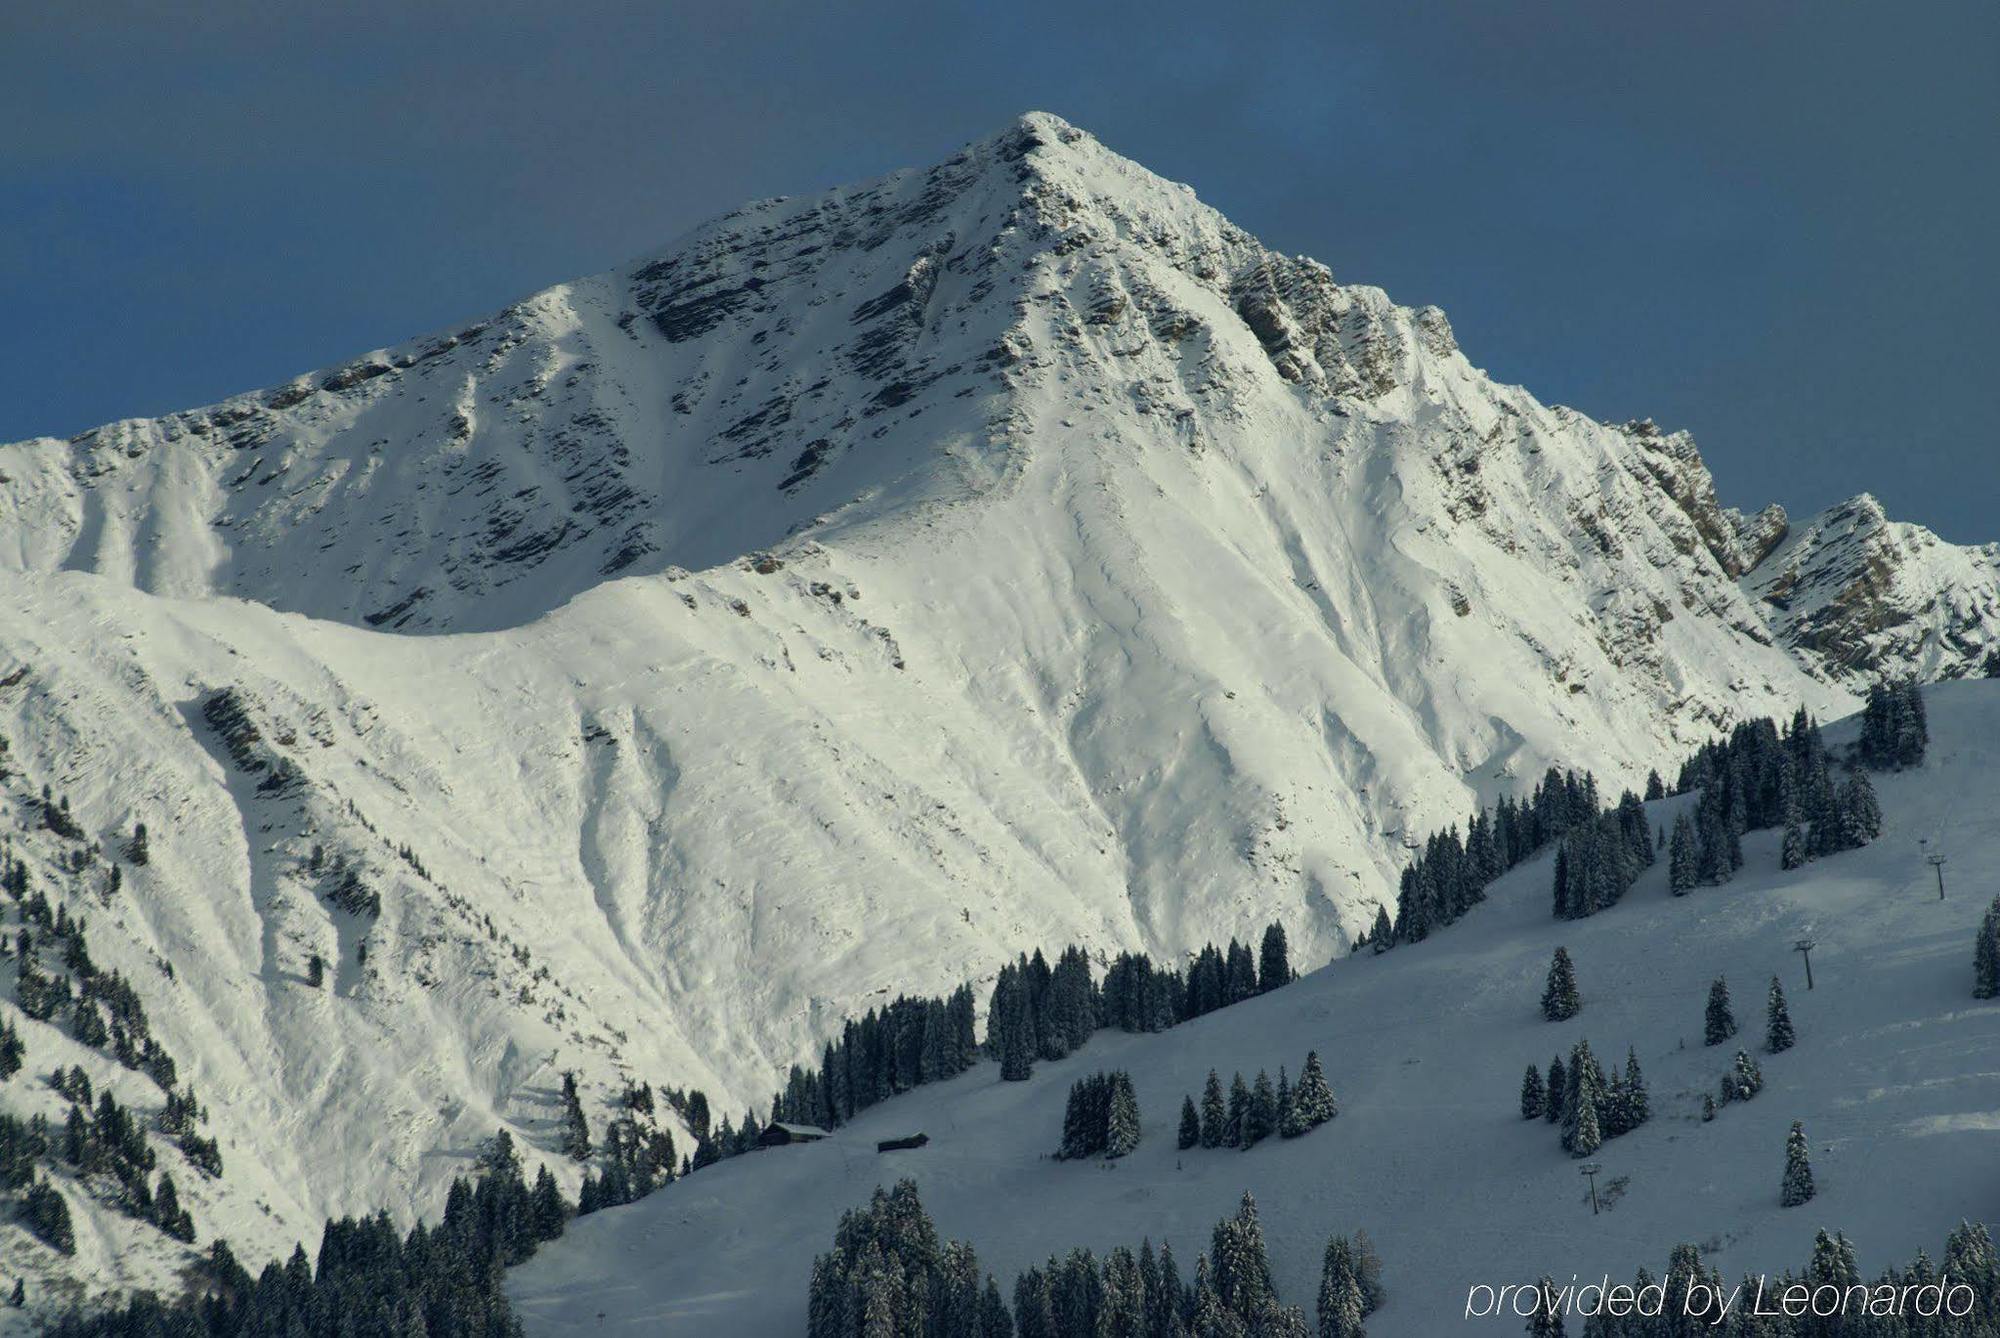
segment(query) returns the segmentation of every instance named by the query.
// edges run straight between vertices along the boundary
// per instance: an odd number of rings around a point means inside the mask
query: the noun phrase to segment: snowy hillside
[[[1388,1302],[1367,1324],[1375,1338],[1440,1334],[1460,1323],[1469,1285],[1661,1270],[1672,1244],[1698,1242],[1728,1278],[1801,1265],[1819,1227],[1846,1231],[1868,1272],[1937,1248],[1950,1226],[1991,1214],[2000,1060],[1992,1004],[1971,999],[1973,932],[1991,896],[1974,872],[2000,860],[2000,821],[1979,795],[2000,759],[2000,685],[1976,683],[1931,693],[1932,755],[1919,771],[1879,779],[1886,827],[1874,846],[1780,873],[1774,831],[1746,840],[1747,867],[1729,884],[1673,899],[1658,866],[1615,908],[1578,923],[1551,920],[1547,858],[1510,873],[1464,921],[1425,943],[1342,961],[1291,986],[1151,1037],[1102,1032],[1080,1053],[1020,1083],[999,1083],[994,1064],[874,1108],[820,1144],[757,1151],[630,1206],[585,1219],[512,1279],[530,1333],[796,1334],[803,1331],[808,1274],[843,1209],[862,1204],[877,1183],[914,1176],[942,1234],[969,1241],[1006,1290],[1019,1270],[1073,1248],[1170,1242],[1186,1270],[1246,1188],[1255,1193],[1281,1294],[1311,1311],[1326,1236],[1365,1228],[1382,1256]],[[1521,1072],[1582,1038],[1609,1064],[1633,1047],[1651,1087],[1653,1119],[1602,1148],[1600,1187],[1616,1185],[1615,1203],[1593,1218],[1585,1182],[1548,1123],[1519,1117]],[[1308,1136],[1235,1150],[1175,1150],[1175,1126],[1183,1094],[1199,1094],[1207,1071],[1297,1068],[1309,1048],[1319,1052],[1343,1112]],[[1143,1143],[1118,1163],[1052,1161],[1069,1083],[1102,1067],[1130,1071],[1142,1111]],[[1702,1123],[1699,1110],[1741,1044],[1762,1061],[1763,1091]],[[1547,1023],[1537,1004],[1555,945],[1573,955],[1585,1002],[1573,1021]],[[1802,1208],[1778,1205],[1787,1131],[1802,1119],[1819,1192]],[[1798,1044],[1781,1055],[1762,1053],[1764,991],[1772,974],[1783,978]],[[1703,1045],[1703,1002],[1715,975],[1731,984],[1742,1035],[1722,1046]],[[1919,853],[1925,840],[1968,877],[1941,903]],[[923,1130],[930,1145],[878,1155],[875,1140]],[[1816,937],[1810,992],[1793,941]],[[1655,820],[1669,819],[1677,798],[1650,807]],[[1484,1327],[1518,1333],[1513,1317]]]
[[[759,1101],[842,1020],[899,991],[939,993],[1039,943],[1179,953],[1281,920],[1308,965],[1340,954],[1392,896],[1410,842],[1560,765],[1591,768],[1615,791],[1744,717],[1847,710],[1867,669],[1977,672],[1918,634],[1991,639],[1984,567],[1935,545],[1893,599],[1953,615],[1911,622],[1860,660],[1840,647],[1887,624],[1773,623],[1771,567],[1801,549],[1781,513],[1725,509],[1691,440],[1644,422],[1607,426],[1487,379],[1458,348],[1445,319],[1265,248],[1197,200],[1053,117],[1034,114],[929,171],[739,211],[622,270],[550,289],[491,317],[206,409],[0,448],[0,729],[13,747],[5,810],[36,886],[89,918],[91,953],[120,967],[208,1107],[229,1171],[191,1194],[199,1237],[281,1254],[333,1212],[427,1213],[497,1125],[549,1158],[564,1069],[598,1117],[627,1080],[704,1088],[725,1111]],[[76,1058],[56,1026],[26,1022],[29,1074],[0,1087],[0,1110],[50,1109],[45,1073]],[[158,1242],[78,1251],[97,1284],[166,1275],[186,1254]],[[1837,594],[1848,568],[1822,544],[1787,587]],[[104,883],[139,822],[155,852],[114,897]],[[68,797],[80,840],[36,829],[40,788]],[[123,1220],[77,1201],[95,1231]]]

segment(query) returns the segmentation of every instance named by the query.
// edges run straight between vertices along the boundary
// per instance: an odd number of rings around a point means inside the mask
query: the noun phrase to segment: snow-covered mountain
[[[1031,115],[928,172],[746,208],[655,255],[480,321],[206,409],[0,448],[0,729],[12,746],[7,812],[32,827],[42,786],[67,797],[84,841],[24,830],[14,845],[49,894],[90,909],[92,953],[121,966],[203,1097],[231,1172],[195,1197],[203,1237],[287,1249],[330,1212],[424,1209],[501,1123],[554,1147],[554,1089],[574,1068],[600,1112],[626,1078],[705,1088],[723,1109],[760,1099],[839,1019],[903,990],[927,994],[1040,943],[1174,953],[1279,919],[1307,963],[1333,957],[1391,899],[1407,844],[1556,763],[1629,784],[1747,716],[1840,712],[1866,669],[1973,669],[1970,656],[1932,655],[1931,611],[1858,660],[1846,648],[1888,625],[1805,619],[1858,578],[1834,545],[1722,506],[1692,441],[1646,424],[1603,425],[1484,376],[1434,309],[1269,251],[1203,204],[1050,115]],[[1939,635],[1991,638],[1990,557],[1933,544],[1881,600],[1955,610]],[[173,1257],[104,1245],[82,1270],[102,1283],[163,1274]],[[31,1068],[81,1061],[54,1027],[26,1022]],[[105,894],[106,867],[146,822],[153,859]],[[329,989],[307,991],[307,962],[331,962]]]
[[[2000,1081],[1993,1001],[1973,1000],[1973,942],[1991,886],[1934,893],[1919,841],[1980,869],[2000,858],[2000,822],[1982,796],[2000,759],[2000,683],[1955,684],[1929,693],[1933,754],[1918,771],[1878,778],[1885,829],[1870,847],[1781,872],[1777,831],[1748,836],[1745,868],[1727,885],[1671,896],[1663,860],[1615,908],[1580,922],[1551,920],[1549,856],[1507,874],[1468,919],[1421,944],[1347,959],[1281,989],[1152,1036],[1100,1031],[1079,1053],[1006,1083],[993,1063],[871,1108],[818,1144],[762,1150],[721,1164],[636,1204],[582,1219],[509,1281],[530,1335],[794,1335],[804,1332],[813,1256],[830,1250],[841,1214],[901,1177],[913,1177],[941,1235],[969,1242],[1008,1296],[1018,1273],[1073,1250],[1171,1244],[1185,1279],[1245,1190],[1254,1194],[1279,1294],[1312,1316],[1326,1238],[1365,1230],[1381,1254],[1386,1302],[1366,1323],[1370,1338],[1421,1338],[1456,1331],[1518,1335],[1520,1323],[1471,1288],[1631,1279],[1641,1265],[1659,1277],[1675,1244],[1696,1244],[1732,1287],[1744,1276],[1801,1268],[1820,1230],[1845,1232],[1868,1279],[1925,1251],[1935,1261],[1948,1230],[1993,1215],[1991,1163]],[[1522,1072],[1582,1040],[1611,1068],[1635,1056],[1650,1090],[1651,1118],[1595,1154],[1603,1213],[1550,1123],[1520,1117]],[[1317,1050],[1342,1112],[1300,1139],[1270,1139],[1246,1150],[1175,1147],[1182,1098],[1200,1098],[1207,1073],[1298,1071],[1308,1050]],[[1114,1162],[1053,1160],[1072,1082],[1114,1068],[1130,1073],[1142,1118],[1138,1149]],[[1555,946],[1570,951],[1584,1002],[1573,1020],[1546,1022],[1538,1003]],[[1803,1121],[1817,1194],[1799,1208],[1780,1203],[1787,1133]],[[1762,1067],[1762,1091],[1702,1118],[1740,1046]],[[1741,1032],[1727,1044],[1704,1045],[1704,1000],[1718,975],[1727,981]],[[1798,1042],[1780,1055],[1764,1051],[1766,990],[1780,977]],[[923,1130],[931,1141],[920,1149],[878,1154],[875,1143]],[[1677,797],[1648,807],[1658,823],[1690,801]],[[1813,937],[1811,989],[1794,942]]]
[[[1848,686],[1859,687],[1879,677],[1911,673],[1927,681],[2000,674],[2000,543],[1971,548],[1947,544],[1922,526],[1889,521],[1876,500],[1865,493],[1827,511],[1792,532],[1746,577],[1745,585],[1759,598],[1777,635],[1811,667]]]

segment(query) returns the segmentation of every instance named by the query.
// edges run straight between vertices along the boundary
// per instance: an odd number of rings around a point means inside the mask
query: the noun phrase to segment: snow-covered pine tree
[[[1559,1294],[1552,1276],[1544,1275],[1538,1284],[1539,1296],[1532,1314],[1526,1319],[1525,1332],[1529,1338],[1566,1338],[1566,1330],[1560,1307]]]
[[[1808,1146],[1801,1122],[1794,1120],[1787,1138],[1785,1167],[1781,1188],[1781,1206],[1790,1207],[1802,1205],[1814,1197],[1816,1189],[1808,1155]]]
[[[1200,1121],[1192,1097],[1184,1097],[1177,1138],[1177,1146],[1181,1151],[1193,1148],[1200,1142],[1201,1130]]]
[[[1345,1238],[1336,1236],[1329,1239],[1323,1260],[1322,1274],[1317,1298],[1318,1338],[1365,1338],[1362,1289],[1356,1276],[1350,1247]]]
[[[1285,1138],[1295,1138],[1307,1131],[1307,1127],[1298,1116],[1294,1091],[1289,1081],[1285,1067],[1281,1065],[1277,1086],[1276,1101],[1278,1134]]]
[[[1560,1055],[1552,1058],[1545,1087],[1544,1118],[1551,1123],[1561,1123],[1564,1113],[1563,1108],[1568,1086],[1568,1079]]]
[[[1760,1068],[1752,1057],[1744,1050],[1739,1050],[1729,1072],[1725,1074],[1721,1084],[1721,1094],[1724,1102],[1750,1100],[1760,1092],[1763,1080]]]
[[[1796,821],[1785,826],[1781,847],[1781,869],[1794,871],[1808,862],[1809,854],[1808,839],[1805,831]]]
[[[1293,1103],[1301,1121],[1308,1128],[1313,1128],[1334,1118],[1339,1112],[1339,1107],[1326,1078],[1317,1051],[1309,1051],[1293,1094]]]
[[[1771,980],[1767,1002],[1767,1050],[1773,1054],[1781,1053],[1794,1045],[1796,1040],[1795,1033],[1779,978],[1774,975]]]
[[[1250,1101],[1244,1124],[1245,1136],[1243,1145],[1248,1148],[1277,1132],[1279,1115],[1275,1090],[1267,1071],[1260,1069],[1252,1086]]]
[[[1669,887],[1675,896],[1683,895],[1693,888],[1697,880],[1697,848],[1693,825],[1684,810],[1674,821],[1669,849]]]
[[[1138,1146],[1141,1136],[1140,1117],[1136,1096],[1129,1074],[1121,1070],[1111,1075],[1109,1112],[1107,1120],[1104,1149],[1107,1158],[1115,1159],[1128,1154]]]
[[[1986,911],[1976,937],[1975,948],[1975,987],[1973,993],[1975,998],[1986,999],[2000,997],[2000,896],[1996,896]],[[5,1077],[4,1043],[0,1043],[0,1077]]]
[[[1537,1066],[1530,1064],[1526,1068],[1519,1095],[1519,1107],[1522,1118],[1526,1120],[1537,1120],[1541,1118],[1544,1108],[1544,1089],[1542,1076]]]
[[[1228,1119],[1218,1075],[1212,1068],[1208,1074],[1204,1087],[1200,1110],[1200,1145],[1204,1148],[1218,1148],[1228,1141]]]
[[[1636,1056],[1636,1048],[1628,1045],[1628,1058],[1623,1077],[1628,1123],[1622,1133],[1643,1124],[1650,1118],[1650,1096]]]
[[[1249,1144],[1247,1129],[1251,1099],[1250,1089],[1240,1070],[1233,1074],[1228,1100],[1228,1113],[1225,1129],[1224,1144],[1231,1147],[1247,1148]]]
[[[1725,978],[1718,976],[1711,986],[1705,1011],[1704,1044],[1711,1046],[1720,1044],[1736,1034],[1737,1025],[1732,1012]]]
[[[1581,1003],[1572,961],[1565,946],[1558,946],[1554,951],[1541,1001],[1543,1016],[1550,1021],[1563,1021],[1572,1018],[1580,1011]]]
[[[1385,906],[1378,904],[1377,913],[1374,923],[1368,934],[1368,941],[1373,950],[1378,954],[1394,947],[1395,933]]]
[[[1258,986],[1260,991],[1268,991],[1290,982],[1293,976],[1289,960],[1287,939],[1283,926],[1273,921],[1265,930],[1260,949]]]
[[[563,1108],[561,1146],[566,1155],[579,1162],[587,1161],[591,1153],[591,1140],[587,1118],[582,1108],[574,1072],[566,1071],[563,1076],[562,1099]]]

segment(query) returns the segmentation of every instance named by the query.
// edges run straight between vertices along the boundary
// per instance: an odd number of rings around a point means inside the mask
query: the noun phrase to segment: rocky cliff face
[[[1392,895],[1408,844],[1559,762],[1625,785],[1745,716],[1843,708],[1861,672],[1931,665],[1912,627],[1948,607],[1953,645],[1991,634],[1981,568],[1934,545],[1870,598],[1911,618],[1806,621],[1860,579],[1847,545],[1724,509],[1691,441],[1643,423],[1612,427],[1491,381],[1466,358],[1444,317],[1267,249],[1194,198],[1055,118],[1034,114],[929,171],[738,211],[640,263],[534,295],[494,317],[208,408],[0,450],[0,728],[15,744],[19,812],[49,783],[107,853],[138,820],[153,830],[153,870],[91,916],[107,960],[124,960],[216,1113],[227,1150],[280,1173],[205,1190],[202,1214],[288,1239],[367,1199],[424,1207],[491,1124],[552,1147],[555,1074],[575,1067],[600,1112],[627,1079],[701,1086],[735,1110],[883,994],[945,989],[1036,943],[1174,953],[1281,919],[1304,962],[1336,955]],[[206,706],[225,691],[257,725],[259,770],[248,773]],[[37,874],[80,905],[98,890],[48,850]],[[298,992],[298,965],[316,952],[343,964],[328,994]],[[361,870],[364,897],[314,871],[315,847]],[[300,1153],[290,1113],[312,1106],[319,1152]],[[1865,667],[1827,648],[1883,639]],[[157,953],[205,968],[139,971]]]

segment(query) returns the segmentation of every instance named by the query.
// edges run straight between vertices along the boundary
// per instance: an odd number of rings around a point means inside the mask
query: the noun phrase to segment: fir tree
[[[1670,840],[1669,855],[1669,886],[1674,896],[1683,895],[1693,888],[1697,880],[1697,850],[1693,825],[1684,811],[1675,818]]]
[[[1702,1122],[1711,1122],[1716,1116],[1716,1105],[1713,1095],[1704,1093],[1702,1100]]]
[[[1185,1150],[1193,1148],[1200,1142],[1201,1130],[1200,1121],[1192,1097],[1185,1097],[1180,1120],[1177,1142],[1178,1149]]]
[[[1586,1069],[1584,1080],[1579,1088],[1577,1112],[1570,1150],[1573,1157],[1584,1158],[1593,1155],[1601,1146],[1602,1140],[1597,1107],[1597,1095],[1594,1082]]]
[[[1650,1096],[1636,1056],[1636,1048],[1628,1046],[1628,1057],[1623,1079],[1626,1114],[1620,1133],[1626,1132],[1643,1124],[1650,1118]]]
[[[1545,1088],[1544,1117],[1549,1123],[1558,1123],[1562,1121],[1564,1113],[1563,1109],[1568,1082],[1568,1078],[1559,1055],[1552,1059]]]
[[[1795,1043],[1795,1033],[1779,978],[1774,975],[1770,984],[1767,1003],[1767,1050],[1774,1055],[1791,1048]]]
[[[1233,1074],[1228,1100],[1228,1114],[1225,1141],[1231,1147],[1246,1148],[1251,1144],[1248,1135],[1251,1094],[1240,1070]]]
[[[1711,986],[1705,1011],[1704,1044],[1711,1046],[1720,1044],[1736,1034],[1737,1025],[1732,1013],[1727,985],[1723,977],[1717,977]]]
[[[1138,1146],[1141,1136],[1139,1112],[1133,1087],[1129,1075],[1122,1070],[1112,1075],[1109,1108],[1105,1139],[1105,1156],[1115,1159],[1128,1154]]]
[[[1539,1296],[1538,1301],[1526,1322],[1525,1331],[1529,1338],[1566,1338],[1566,1330],[1558,1298],[1559,1294],[1552,1277],[1544,1275],[1538,1284]]]
[[[1273,922],[1265,930],[1260,949],[1259,970],[1259,991],[1268,991],[1290,982],[1293,977],[1288,955],[1288,946],[1285,932],[1280,924]]]
[[[1996,896],[1986,911],[1976,938],[1975,949],[1975,979],[1974,998],[1985,999],[2000,997],[2000,896]],[[4,1042],[0,1042],[0,1077],[5,1077]]]
[[[25,1220],[28,1229],[50,1247],[66,1256],[75,1253],[74,1233],[70,1212],[63,1195],[46,1180],[38,1179],[29,1186],[24,1200]]]
[[[582,1162],[589,1160],[592,1148],[588,1121],[582,1108],[574,1072],[565,1072],[563,1076],[562,1102],[563,1108],[561,1145],[564,1153],[575,1161]]]
[[[1351,1247],[1346,1239],[1337,1236],[1329,1239],[1323,1259],[1322,1274],[1317,1298],[1318,1338],[1365,1338],[1363,1294],[1356,1273]]]
[[[1368,942],[1376,953],[1383,952],[1394,946],[1395,934],[1385,906],[1378,904],[1377,913],[1372,927],[1368,934]]]
[[[1815,1187],[1808,1157],[1808,1146],[1801,1122],[1794,1120],[1787,1138],[1785,1167],[1781,1190],[1781,1205],[1787,1207],[1801,1206],[1815,1196]]]
[[[1781,869],[1794,870],[1800,868],[1808,861],[1809,853],[1806,833],[1797,822],[1786,825],[1783,835],[1781,849]]]
[[[1558,946],[1554,952],[1541,1001],[1543,1016],[1550,1021],[1563,1021],[1572,1018],[1580,1011],[1581,1003],[1571,959],[1565,947]]]
[[[1730,1071],[1724,1076],[1721,1086],[1721,1093],[1724,1101],[1744,1101],[1754,1098],[1761,1090],[1763,1080],[1760,1068],[1752,1057],[1744,1050],[1738,1050]]]
[[[1251,1146],[1276,1133],[1278,1126],[1278,1110],[1275,1089],[1266,1071],[1260,1069],[1252,1086],[1250,1102],[1246,1113],[1244,1147]]]
[[[310,955],[307,978],[309,986],[314,989],[323,988],[325,971],[325,962],[321,955],[316,952]]]
[[[1207,1075],[1200,1108],[1200,1145],[1204,1148],[1213,1149],[1223,1146],[1228,1139],[1227,1116],[1217,1071],[1211,1069]]]
[[[1309,1051],[1293,1094],[1293,1103],[1302,1124],[1307,1128],[1313,1128],[1334,1118],[1339,1112],[1338,1104],[1330,1089],[1319,1058],[1316,1051]]]
[[[1541,1073],[1535,1065],[1529,1064],[1526,1069],[1520,1091],[1519,1104],[1522,1118],[1526,1120],[1539,1120],[1544,1111],[1544,1087]]]

